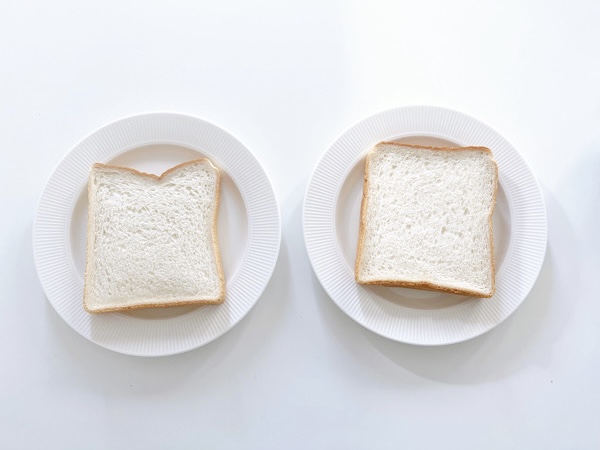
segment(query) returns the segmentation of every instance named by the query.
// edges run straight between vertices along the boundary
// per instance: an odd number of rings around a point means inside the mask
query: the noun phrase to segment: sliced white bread
[[[495,274],[492,219],[497,189],[497,166],[489,149],[484,147],[437,148],[386,142],[376,145],[368,154],[366,162],[359,235],[355,268],[355,277],[358,283],[432,290],[479,297],[491,297],[495,290]]]
[[[165,307],[192,304],[209,304],[222,302],[226,293],[217,238],[217,222],[220,182],[219,170],[207,159],[200,159],[175,166],[159,176],[143,173],[132,169],[95,163],[91,170],[88,186],[89,203],[86,268],[84,294],[84,307],[88,312],[95,313],[150,307]]]

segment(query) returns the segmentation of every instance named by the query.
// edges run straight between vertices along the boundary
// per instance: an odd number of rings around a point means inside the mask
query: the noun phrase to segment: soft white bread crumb
[[[489,149],[482,147],[436,148],[383,142],[375,146],[367,156],[359,238],[355,271],[356,281],[362,284],[375,284],[435,290],[482,297],[491,297],[495,289],[495,272],[493,252],[492,219],[497,187],[497,168]]]
[[[224,300],[224,285],[216,231],[219,188],[219,172],[206,158],[176,166],[159,177],[141,173],[131,169],[95,164],[91,170],[88,187],[89,202],[87,255],[84,296],[84,308],[90,312],[103,312],[146,307],[160,307],[200,303],[218,303]]]

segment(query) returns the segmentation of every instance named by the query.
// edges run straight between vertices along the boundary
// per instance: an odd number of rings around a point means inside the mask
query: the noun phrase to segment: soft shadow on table
[[[324,317],[341,343],[347,346],[348,352],[356,357],[357,370],[369,372],[369,376],[398,387],[407,384],[407,371],[423,378],[451,384],[476,384],[506,377],[529,366],[548,366],[553,358],[552,346],[567,324],[578,301],[578,284],[579,270],[576,244],[572,227],[559,204],[549,192],[544,191],[548,215],[549,243],[545,260],[538,279],[529,295],[517,310],[501,324],[486,334],[462,343],[436,347],[422,347],[395,342],[379,336],[354,323],[328,297],[313,274],[313,282],[316,300]],[[365,352],[376,352],[402,370],[381,370],[387,365]]]
[[[288,294],[290,267],[289,251],[283,241],[280,254],[272,277],[263,294],[253,309],[231,330],[205,346],[182,354],[162,357],[137,357],[120,354],[103,348],[78,335],[58,315],[45,298],[41,299],[45,304],[48,332],[53,341],[55,357],[64,360],[61,370],[71,372],[63,378],[71,383],[76,382],[84,388],[114,394],[163,392],[170,389],[176,390],[183,385],[195,383],[201,392],[203,385],[216,389],[227,380],[220,376],[224,371],[239,372],[239,367],[250,366],[262,357],[275,339],[286,304],[284,300]],[[73,371],[79,375],[73,377]],[[238,350],[243,344],[243,351]]]

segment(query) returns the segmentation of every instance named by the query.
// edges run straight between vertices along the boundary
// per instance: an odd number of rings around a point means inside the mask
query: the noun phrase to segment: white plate
[[[228,133],[214,125],[194,117],[171,113],[153,113],[134,116],[114,122],[96,131],[73,148],[60,163],[48,181],[40,200],[33,228],[33,248],[38,274],[49,301],[63,319],[80,334],[103,347],[122,353],[144,356],[158,356],[184,352],[206,344],[232,328],[252,307],[261,295],[271,276],[278,256],[281,236],[280,216],[276,198],[264,170],[246,147]],[[218,222],[219,239],[226,282],[226,298],[223,304],[208,306],[193,306],[91,315],[84,311],[82,302],[87,214],[87,179],[92,163],[101,162],[131,167],[158,175],[171,166],[206,155],[222,172],[221,198]]]
[[[547,232],[546,212],[540,187],[528,167],[515,148],[493,129],[471,117],[451,110],[436,107],[414,106],[385,111],[368,118],[347,130],[329,149],[316,167],[308,186],[303,209],[304,235],[308,253],[315,272],[327,293],[346,314],[371,331],[393,340],[420,345],[443,345],[467,340],[490,330],[509,316],[524,300],[536,280],[545,255]],[[449,294],[400,288],[357,285],[353,271],[357,240],[365,155],[374,144],[386,140],[397,140],[403,142],[428,145],[457,146],[476,145],[490,147],[499,166],[499,189],[493,221],[497,278],[496,294],[491,299],[477,299]]]

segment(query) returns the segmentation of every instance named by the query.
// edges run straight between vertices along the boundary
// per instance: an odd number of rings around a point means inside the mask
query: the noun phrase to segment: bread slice
[[[219,200],[220,178],[218,169],[207,159],[200,159],[175,166],[159,176],[143,173],[132,169],[95,163],[91,170],[88,186],[89,205],[88,216],[87,251],[84,294],[84,307],[88,312],[97,313],[151,307],[165,307],[190,304],[210,304],[223,302],[225,294],[224,278],[221,266],[216,224]]]
[[[355,277],[358,283],[432,290],[479,297],[491,297],[495,290],[495,275],[492,219],[497,189],[497,166],[489,149],[484,147],[438,148],[385,142],[376,145],[368,154],[366,162],[359,234],[355,267]]]

